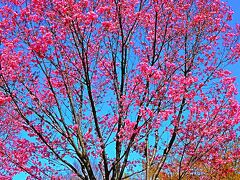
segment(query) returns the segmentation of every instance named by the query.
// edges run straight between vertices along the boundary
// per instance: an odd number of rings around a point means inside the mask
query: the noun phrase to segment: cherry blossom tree
[[[232,27],[228,25],[233,13],[226,3],[219,0],[1,0],[0,9],[0,119],[0,170],[1,178],[8,179],[21,172],[28,173],[28,179],[55,179],[63,177],[65,172],[71,172],[73,178],[84,179],[119,179],[135,177],[142,179],[149,179],[148,172],[154,168],[151,179],[156,179],[161,174],[167,174],[177,169],[179,179],[194,172],[194,165],[200,161],[212,167],[231,162],[231,158],[222,158],[222,145],[236,138],[240,117],[239,104],[235,98],[237,90],[234,84],[235,79],[226,69],[226,65],[235,63],[240,58],[240,45],[238,39],[240,31],[240,26]]]

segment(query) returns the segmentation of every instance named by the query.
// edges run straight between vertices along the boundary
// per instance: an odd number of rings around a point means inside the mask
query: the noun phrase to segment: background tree
[[[202,177],[217,179],[229,180],[234,179],[232,180],[238,179],[240,178],[239,159],[240,161],[239,144],[239,138],[235,140],[227,143],[228,144],[223,143],[222,148],[225,150],[218,153],[222,153],[222,157],[223,161],[216,160],[218,164],[217,166],[213,166],[207,165],[202,162],[197,162],[194,166],[195,170],[196,171],[192,173]]]
[[[235,140],[230,142],[224,143],[222,144],[222,148],[219,152],[219,154],[221,154],[222,159],[218,158],[215,163],[214,165],[210,164],[209,162],[207,163],[201,160],[199,160],[191,166],[191,171],[185,172],[181,174],[183,174],[181,178],[182,179],[220,179],[222,180],[239,179],[239,171],[240,173],[239,164],[239,139],[235,139]],[[172,164],[175,168],[169,173],[167,175],[164,179],[174,180],[179,178],[179,173],[178,169],[179,165]],[[152,177],[151,173],[149,177]]]
[[[224,67],[235,62],[240,58],[240,45],[238,41],[240,26],[233,28],[227,24],[233,13],[226,3],[216,0],[81,0],[2,0],[0,12],[0,95],[1,135],[1,154],[0,172],[5,179],[10,179],[19,172],[29,173],[29,179],[47,179],[58,177],[68,168],[76,178],[95,180],[101,173],[101,179],[121,179],[126,175],[149,179],[148,173],[152,166],[154,170],[152,179],[156,179],[160,173],[173,172],[172,163],[178,170],[178,179],[182,179],[185,174],[194,171],[194,164],[200,161],[212,167],[218,166],[218,161],[226,162],[222,155],[222,143],[231,141],[236,138],[236,126],[239,122],[239,105],[235,98],[237,91],[234,85],[235,78]],[[233,159],[227,159],[229,164]],[[144,178],[140,175],[145,172]],[[144,167],[141,161],[145,161]]]
[[[195,179],[197,180],[202,179],[208,179],[231,180],[235,180],[239,179],[240,175],[240,166],[239,159],[240,161],[239,144],[239,138],[237,138],[232,141],[225,143],[222,144],[222,148],[223,149],[219,150],[219,154],[221,154],[223,160],[220,160],[220,158],[216,159],[216,160],[218,164],[213,166],[211,165],[213,164],[206,163],[203,161],[201,159],[194,163],[192,167],[191,166],[191,171],[187,171],[181,174],[183,174],[180,178],[184,180]],[[178,172],[179,165],[177,164],[171,163],[172,168],[173,166],[172,171],[168,171],[160,173],[157,177],[158,179],[169,180],[175,180],[179,179],[179,170]],[[149,168],[147,178],[152,179],[156,170],[156,165],[155,167],[154,165]],[[145,166],[145,162],[143,162],[143,167]]]

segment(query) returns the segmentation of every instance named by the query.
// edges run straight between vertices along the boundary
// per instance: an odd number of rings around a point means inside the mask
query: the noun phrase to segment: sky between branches
[[[232,22],[230,24],[233,26],[237,25],[235,24],[240,24],[240,0],[225,0],[225,2],[227,2],[230,7],[231,5],[232,10],[234,11],[233,18]],[[236,86],[239,92],[237,96],[238,101],[240,102],[240,61],[235,64],[229,66],[226,68],[232,72],[232,76],[235,76],[236,78]],[[25,173],[21,173],[17,175],[12,179],[15,180],[25,180],[27,176],[27,174]]]
[[[234,12],[233,19],[231,23],[231,25],[235,26],[236,24],[240,24],[240,1],[238,0],[229,0],[227,1],[229,5],[230,5]],[[235,64],[228,67],[228,68],[231,72],[232,71],[234,77],[235,75],[237,79],[236,82],[237,83],[236,86],[238,90],[239,93],[240,91],[240,60],[239,62]],[[239,95],[238,93],[237,98],[240,103],[240,94]]]

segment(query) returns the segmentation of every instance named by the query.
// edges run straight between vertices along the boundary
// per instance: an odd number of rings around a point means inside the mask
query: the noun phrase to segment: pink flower
[[[88,19],[91,21],[93,21],[97,19],[98,17],[98,16],[95,12],[91,11],[88,13]]]
[[[76,133],[79,127],[78,124],[75,124],[72,128]]]

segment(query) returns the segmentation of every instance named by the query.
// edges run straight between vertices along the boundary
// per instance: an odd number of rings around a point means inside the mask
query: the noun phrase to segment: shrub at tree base
[[[21,172],[27,173],[29,179],[62,179],[68,173],[75,178],[95,180],[93,179],[156,179],[160,176],[174,176],[178,179],[183,179],[196,174],[203,179],[211,179],[211,174],[204,172],[210,168],[218,169],[233,163],[239,153],[239,148],[229,151],[227,156],[223,156],[226,144],[235,142],[240,118],[239,104],[235,98],[237,90],[234,84],[235,78],[225,69],[226,65],[235,63],[240,58],[240,47],[239,40],[240,26],[232,27],[228,25],[233,13],[227,4],[218,0],[75,0],[1,0],[0,5],[0,148],[0,169],[1,179],[9,179]],[[218,173],[217,178],[221,178]]]

